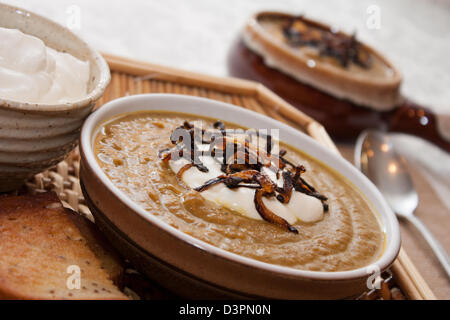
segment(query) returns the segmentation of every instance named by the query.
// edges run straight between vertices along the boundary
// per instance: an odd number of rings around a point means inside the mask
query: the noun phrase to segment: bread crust
[[[21,196],[0,196],[0,299],[74,299],[79,300],[128,299],[113,282],[113,278],[118,282],[123,271],[115,254],[111,254],[100,234],[83,218],[72,211],[63,207],[55,193],[44,193],[33,196],[29,195]],[[72,273],[68,272],[68,266],[79,266],[81,283],[80,289],[68,289],[67,282]]]

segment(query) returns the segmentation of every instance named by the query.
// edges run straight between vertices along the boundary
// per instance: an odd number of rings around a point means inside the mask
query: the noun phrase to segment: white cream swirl
[[[18,30],[14,29],[0,28],[0,98],[21,102],[34,103],[57,104],[76,101],[86,96],[90,72],[89,62],[80,60],[67,53],[59,52],[46,46],[43,41],[36,37],[25,34]]]
[[[274,197],[266,198],[262,199],[267,208],[280,217],[286,220],[289,224],[293,224],[297,221],[310,222],[315,222],[323,219],[323,206],[320,200],[316,198],[297,191],[293,190],[291,198],[287,204],[283,204]],[[254,202],[255,189],[241,188],[231,189],[222,184],[217,184],[199,193],[207,200],[211,201],[249,218],[262,220],[262,218],[256,209]],[[220,164],[211,156],[200,156],[200,161],[208,168],[208,172],[202,172],[195,167],[190,168],[183,173],[182,180],[188,187],[193,188],[199,187],[209,180],[213,179],[223,174]],[[174,173],[178,173],[185,165],[191,163],[187,160],[183,158],[175,160],[170,160],[169,165]],[[278,180],[276,174],[267,168],[263,168],[262,173],[267,175],[271,180],[281,187],[283,186],[283,179],[281,174]],[[204,145],[200,147],[205,150],[208,145]]]

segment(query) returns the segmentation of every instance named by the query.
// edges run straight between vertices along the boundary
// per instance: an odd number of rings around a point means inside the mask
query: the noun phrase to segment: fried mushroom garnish
[[[271,153],[272,138],[269,134],[265,136],[268,151],[264,152],[251,144],[247,138],[244,139],[228,135],[231,131],[226,129],[222,121],[215,122],[213,126],[215,130],[201,130],[202,134],[207,137],[206,141],[196,141],[195,132],[195,126],[186,121],[176,129],[185,130],[182,134],[173,132],[171,136],[171,141],[175,146],[169,149],[164,149],[159,152],[159,156],[166,164],[176,156],[186,159],[191,162],[182,167],[176,175],[179,182],[184,185],[182,178],[185,172],[194,167],[203,172],[208,172],[208,168],[202,164],[199,158],[205,151],[198,151],[198,144],[209,144],[208,153],[216,160],[221,158],[220,163],[223,174],[207,181],[202,185],[193,189],[198,192],[202,192],[222,182],[228,189],[244,188],[255,189],[254,198],[255,207],[262,219],[293,233],[298,233],[298,230],[281,217],[269,209],[264,203],[263,198],[274,197],[283,204],[289,203],[294,190],[317,198],[322,202],[324,211],[328,211],[327,197],[321,194],[301,176],[307,171],[303,165],[297,166],[285,158],[286,151],[282,150],[277,154]],[[261,168],[266,168],[275,173],[278,179],[281,175],[283,179],[283,186],[279,187],[268,175],[263,172]],[[187,146],[180,136],[189,136],[191,140]],[[217,132],[222,136],[218,138]],[[226,154],[231,150],[231,155]]]
[[[373,58],[368,51],[361,44],[356,38],[355,34],[350,36],[324,28],[308,24],[302,16],[298,16],[288,20],[282,29],[287,43],[293,47],[297,47],[308,46],[317,48],[319,52],[320,56],[326,56],[335,58],[343,68],[348,68],[351,62],[365,69],[371,68]]]
[[[298,230],[287,222],[286,220],[275,214],[269,209],[266,207],[263,201],[264,192],[261,188],[255,191],[254,200],[254,202],[256,209],[261,216],[264,220],[277,225],[287,230],[296,234],[298,234]]]

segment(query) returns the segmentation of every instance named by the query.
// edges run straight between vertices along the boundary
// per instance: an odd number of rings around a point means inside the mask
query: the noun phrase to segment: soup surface
[[[351,73],[355,77],[361,78],[380,79],[392,77],[394,73],[386,64],[377,57],[366,53],[366,54],[370,55],[370,62],[369,66],[364,68],[359,65],[354,63],[350,63],[344,68],[335,57],[321,54],[317,47],[305,45],[292,47],[283,32],[283,27],[288,19],[277,17],[266,17],[264,18],[260,18],[259,22],[266,32],[267,32],[280,42],[289,46],[300,56],[308,58],[311,64],[310,67],[314,67],[316,63],[324,63],[334,70],[338,71]],[[322,30],[317,28],[316,28],[316,30]]]
[[[277,225],[263,220],[252,219],[202,197],[200,193],[180,183],[172,169],[160,159],[159,150],[173,147],[170,138],[172,132],[186,121],[201,121],[204,128],[211,127],[216,120],[178,113],[158,112],[140,112],[120,116],[102,126],[95,138],[94,149],[99,164],[106,174],[116,186],[147,211],[180,231],[225,250],[264,262],[305,270],[324,271],[341,271],[354,269],[373,263],[380,255],[383,248],[384,236],[376,214],[364,197],[343,177],[320,162],[287,145],[280,143],[281,147],[287,151],[286,158],[293,163],[301,164],[307,169],[302,177],[327,198],[328,209],[321,220],[307,223],[297,220],[293,225],[299,233],[289,232]],[[237,128],[236,126],[226,123],[227,128]]]

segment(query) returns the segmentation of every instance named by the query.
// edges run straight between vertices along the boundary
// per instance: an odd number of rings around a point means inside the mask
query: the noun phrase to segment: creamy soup
[[[309,67],[314,68],[316,64],[321,63],[327,64],[331,68],[335,69],[335,71],[351,73],[354,77],[376,79],[380,78],[381,79],[393,77],[393,71],[382,61],[377,57],[368,53],[364,48],[359,47],[358,51],[367,56],[368,62],[366,68],[354,62],[350,62],[344,68],[337,58],[326,54],[322,54],[318,48],[321,46],[307,45],[291,45],[283,31],[283,27],[289,19],[281,17],[265,17],[259,19],[259,22],[264,29],[266,31],[280,42],[289,46],[300,56],[307,58]],[[310,26],[305,23],[304,26],[308,26],[314,32],[322,32],[333,36],[333,34],[317,27]]]
[[[255,174],[255,179],[247,181],[233,180],[231,186],[226,178],[235,177],[244,171],[226,174],[213,162],[202,156],[202,166],[187,166],[183,176],[179,169],[186,164],[164,156],[168,150],[173,150],[175,142],[171,142],[172,133],[185,123],[201,124],[203,128],[217,127],[216,120],[178,113],[158,112],[141,112],[123,115],[108,122],[99,129],[95,139],[94,149],[99,164],[106,174],[116,186],[147,211],[175,228],[198,239],[228,251],[264,262],[298,269],[320,271],[343,271],[365,266],[377,260],[383,250],[384,236],[374,210],[361,193],[346,179],[323,164],[291,146],[281,143],[278,149],[268,153],[283,153],[283,162],[286,166],[282,173],[276,175],[265,167]],[[285,177],[283,172],[290,170],[286,163],[294,164],[301,174],[301,179],[293,173],[290,178],[296,180],[287,201],[283,196],[281,176]],[[256,194],[266,186],[262,179],[277,190],[256,200]],[[203,189],[199,184],[211,182],[216,175],[223,177]],[[225,123],[227,129],[237,129],[236,125]],[[273,216],[266,216],[268,211]],[[253,169],[245,172],[257,171]]]

